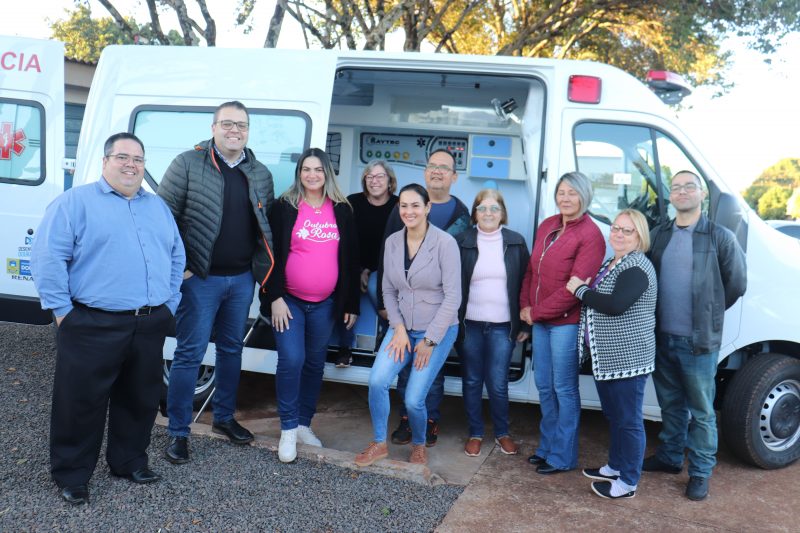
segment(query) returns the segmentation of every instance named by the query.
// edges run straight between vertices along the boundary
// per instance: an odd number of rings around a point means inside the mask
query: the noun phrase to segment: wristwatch
[[[437,345],[437,343],[430,339],[424,336],[423,341],[426,346],[433,347]]]

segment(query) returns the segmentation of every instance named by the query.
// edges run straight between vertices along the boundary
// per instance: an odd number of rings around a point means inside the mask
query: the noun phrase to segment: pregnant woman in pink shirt
[[[358,253],[352,208],[337,186],[330,161],[326,153],[319,148],[310,148],[302,154],[297,164],[294,182],[275,204],[269,215],[274,241],[275,267],[261,296],[261,314],[270,316],[278,352],[276,383],[278,410],[281,422],[281,435],[278,454],[281,462],[293,462],[296,457],[296,442],[321,447],[321,443],[310,428],[311,419],[315,413],[323,374],[328,342],[335,323],[339,321],[352,329],[359,312],[359,290]]]

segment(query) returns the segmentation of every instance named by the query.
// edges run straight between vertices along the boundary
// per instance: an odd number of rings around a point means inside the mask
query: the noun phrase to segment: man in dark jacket
[[[725,310],[734,304],[746,290],[746,263],[744,254],[732,232],[710,221],[701,209],[705,195],[700,178],[692,172],[680,171],[672,179],[670,200],[677,212],[674,220],[654,228],[651,235],[650,257],[658,276],[657,331],[657,352],[653,379],[662,414],[661,442],[655,455],[644,459],[643,470],[680,473],[683,465],[684,449],[688,447],[689,477],[685,496],[695,501],[707,497],[710,477],[716,463],[717,431],[714,408],[715,380]]]
[[[246,146],[249,130],[249,115],[243,103],[225,102],[216,109],[212,125],[213,138],[176,157],[167,170],[158,191],[173,213],[186,249],[187,265],[181,290],[182,298],[176,317],[176,348],[170,374],[167,402],[168,430],[172,440],[165,452],[167,460],[175,464],[189,462],[188,437],[196,378],[213,330],[215,334],[216,357],[213,431],[227,436],[235,444],[247,444],[253,440],[253,435],[233,419],[240,373],[243,342],[255,281],[263,288],[273,266],[271,232],[266,213],[274,199],[273,180],[269,171]]]
[[[457,181],[456,163],[453,154],[444,149],[437,149],[429,155],[424,174],[425,183],[431,202],[431,208],[428,218],[430,223],[455,237],[470,226],[470,211],[462,201],[450,194],[450,188]],[[432,384],[426,399],[427,412],[429,417],[426,434],[426,446],[430,447],[436,444],[438,437],[438,424],[440,417],[439,406],[444,396],[444,365]],[[401,420],[399,426],[391,435],[392,442],[396,444],[406,444],[411,442],[411,431],[406,411],[405,405],[401,403]],[[388,218],[384,238],[404,228],[399,215],[399,209],[395,208]],[[408,365],[399,374],[396,388],[398,396],[403,399],[411,369]],[[382,293],[383,258],[381,253],[378,277],[378,300],[381,316],[386,319]]]

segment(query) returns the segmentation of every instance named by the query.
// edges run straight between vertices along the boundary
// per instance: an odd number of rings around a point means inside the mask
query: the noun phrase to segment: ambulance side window
[[[180,153],[192,149],[197,143],[212,138],[211,126],[214,108],[185,110],[179,109],[153,109],[139,108],[133,113],[132,130],[143,142],[146,148],[146,168],[151,186],[156,189],[171,161]],[[276,197],[286,190],[293,181],[297,158],[310,143],[310,118],[305,113],[281,110],[259,110],[249,109],[250,118],[249,133],[247,146],[254,151],[258,160],[266,165],[272,173]]]
[[[674,216],[674,210],[669,204],[669,191],[672,174],[681,170],[690,170],[702,177],[695,166],[680,147],[671,139],[659,131],[640,125],[586,122],[576,125],[574,132],[576,168],[588,176],[593,184],[594,198],[590,211],[597,218],[610,223],[621,209],[632,208],[641,211],[646,217],[651,227]]]
[[[41,105],[35,102],[0,98],[0,182],[28,185],[37,185],[43,182],[46,176],[44,136],[45,128],[45,122],[44,111]]]

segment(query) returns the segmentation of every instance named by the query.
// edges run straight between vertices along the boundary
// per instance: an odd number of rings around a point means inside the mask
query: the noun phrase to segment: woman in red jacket
[[[540,440],[536,452],[527,460],[536,466],[539,474],[552,474],[573,469],[577,466],[578,443],[577,436],[580,412],[577,345],[580,302],[565,288],[572,275],[583,279],[594,277],[605,255],[605,244],[602,234],[586,212],[592,200],[592,187],[587,177],[580,172],[571,172],[562,176],[556,185],[555,200],[560,213],[544,220],[538,229],[520,296],[520,319],[533,325],[533,369],[541,407]]]

